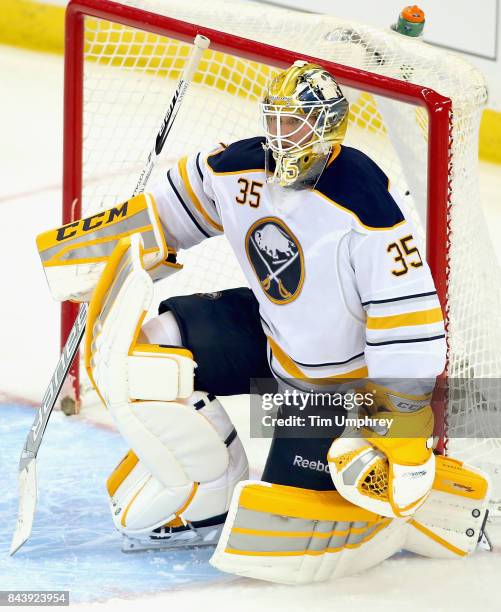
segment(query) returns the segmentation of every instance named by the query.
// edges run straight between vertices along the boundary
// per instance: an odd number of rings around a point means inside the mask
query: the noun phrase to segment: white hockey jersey
[[[270,365],[277,378],[293,378],[328,386],[343,378],[434,378],[444,370],[446,347],[443,319],[433,280],[411,221],[405,218],[384,172],[362,152],[346,146],[336,146],[314,190],[294,190],[271,186],[266,182],[263,138],[251,138],[181,159],[152,190],[166,234],[167,244],[184,249],[224,232],[259,303],[263,328],[268,339]]]

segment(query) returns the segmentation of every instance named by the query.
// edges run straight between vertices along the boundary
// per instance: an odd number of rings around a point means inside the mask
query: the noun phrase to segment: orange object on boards
[[[403,9],[401,15],[402,18],[410,22],[417,23],[421,23],[425,21],[425,15],[422,9],[421,9],[416,5],[411,5],[413,6],[408,6]]]

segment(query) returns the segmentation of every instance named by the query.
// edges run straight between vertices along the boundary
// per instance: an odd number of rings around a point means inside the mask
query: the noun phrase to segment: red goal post
[[[427,260],[432,272],[446,320],[448,309],[448,256],[449,232],[451,137],[452,104],[450,99],[427,87],[326,60],[231,34],[107,0],[72,0],[67,7],[66,16],[65,51],[63,205],[63,225],[82,217],[82,184],[84,124],[84,27],[86,18],[95,18],[188,43],[192,42],[196,34],[203,34],[211,40],[211,50],[250,60],[281,69],[300,59],[320,64],[335,76],[342,85],[423,108],[427,112],[428,151],[426,244],[427,248]],[[76,304],[64,303],[62,307],[61,346],[65,343],[78,309]],[[79,360],[75,359],[71,371],[74,399],[79,400]]]

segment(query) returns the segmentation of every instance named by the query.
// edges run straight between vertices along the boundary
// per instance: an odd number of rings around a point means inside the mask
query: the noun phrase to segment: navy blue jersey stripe
[[[203,185],[204,176],[203,175],[200,165],[199,161],[200,159],[200,153],[198,153],[196,159],[196,164],[197,170]],[[215,202],[215,201],[210,198],[208,198],[214,207],[214,209],[217,213],[219,216]]]
[[[366,344],[369,346],[379,346],[395,344],[400,344],[411,343],[432,341],[440,339],[445,338],[445,333],[440,335],[424,338],[408,339],[396,340],[380,342],[371,342],[367,341]]]
[[[237,432],[235,428],[233,428],[233,429],[225,440],[224,442],[227,447],[232,443],[237,436]]]
[[[297,364],[301,366],[313,368],[318,367],[342,365],[346,364],[364,355],[362,351],[361,353],[355,355],[343,361],[312,364],[305,363],[294,360],[293,358],[289,356],[292,361]],[[260,319],[271,331],[271,327],[262,316],[260,313]]]
[[[314,364],[310,364],[304,363],[294,360],[293,361],[297,364],[301,366],[313,368],[318,367],[336,365],[341,365],[346,364],[364,355],[364,353],[362,352],[358,354],[343,361]]]
[[[272,326],[266,321],[260,313],[259,312],[259,317],[261,322],[270,330],[272,330]]]
[[[436,291],[428,292],[403,296],[392,298],[380,300],[371,300],[364,302],[362,302],[362,306],[365,306],[369,304],[378,304],[394,302],[405,300],[413,299],[421,297],[425,297],[429,296],[436,295]]]
[[[197,228],[205,237],[209,238],[211,237],[199,224],[189,209],[184,202],[173,182],[170,175],[170,169],[167,173],[167,178],[172,189],[177,197],[183,208]]]
[[[198,153],[196,157],[196,164],[197,170],[199,174],[200,178],[203,184],[204,177],[200,166],[199,159],[200,161],[200,153]]]

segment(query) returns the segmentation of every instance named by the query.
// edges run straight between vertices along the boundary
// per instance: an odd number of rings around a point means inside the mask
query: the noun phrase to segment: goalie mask
[[[325,70],[319,66],[301,61],[296,61],[291,67],[280,73],[271,81],[260,107],[266,138],[265,148],[267,166],[273,157],[275,164],[274,172],[270,172],[268,182],[277,183],[283,187],[291,187],[297,189],[314,187],[327,162],[332,148],[343,141],[347,127],[349,107],[348,102],[335,79]]]

